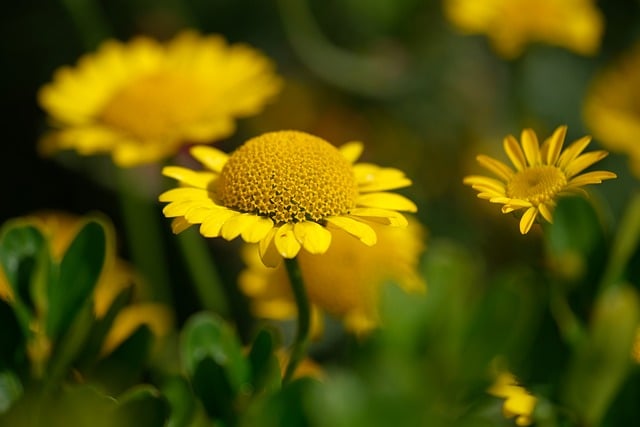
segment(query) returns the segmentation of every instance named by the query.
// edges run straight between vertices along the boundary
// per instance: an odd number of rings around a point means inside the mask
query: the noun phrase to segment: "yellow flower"
[[[322,311],[342,319],[347,329],[358,334],[366,333],[378,325],[379,290],[387,280],[396,283],[408,292],[424,292],[425,286],[417,271],[420,256],[424,249],[424,230],[416,220],[410,220],[407,228],[393,228],[378,224],[373,225],[378,237],[378,244],[372,247],[359,247],[359,243],[343,231],[336,230],[332,244],[326,253],[317,256],[303,251],[297,257],[308,297],[312,305],[312,335],[318,335],[322,329]],[[247,267],[239,277],[240,288],[250,299],[251,310],[258,317],[275,320],[295,319],[297,311],[287,274],[283,266],[275,269],[265,267],[260,261],[254,246],[249,244],[243,254]]]
[[[46,154],[65,149],[74,149],[82,155],[110,153],[115,163],[123,167],[158,161],[175,154],[181,146],[189,142],[206,143],[228,136],[234,131],[234,118],[256,114],[281,88],[281,80],[274,74],[272,61],[248,46],[240,44],[230,46],[219,36],[201,36],[186,30],[164,45],[147,37],[139,37],[126,44],[115,41],[106,41],[96,53],[84,55],[75,67],[63,67],[55,73],[52,83],[45,85],[39,92],[39,102],[49,115],[55,130],[41,140],[40,149]]]
[[[600,73],[593,81],[588,91],[584,106],[584,116],[586,124],[591,130],[594,136],[600,140],[604,146],[613,151],[624,153],[630,157],[632,171],[636,177],[640,178],[640,117],[640,109],[638,103],[640,96],[640,43],[618,60]]]
[[[552,222],[552,212],[558,197],[568,194],[584,194],[582,186],[599,183],[607,179],[617,178],[614,173],[606,171],[595,171],[579,174],[585,169],[607,156],[608,152],[600,150],[582,154],[592,138],[588,136],[582,137],[563,150],[563,145],[567,130],[567,126],[560,126],[554,132],[540,147],[536,134],[530,129],[523,130],[521,136],[522,147],[511,134],[504,139],[504,149],[516,170],[504,163],[488,156],[482,155],[477,156],[477,161],[484,167],[496,175],[499,179],[475,175],[465,177],[463,182],[479,192],[478,197],[503,205],[502,212],[506,213],[526,209],[520,221],[520,233],[527,234],[539,214],[548,222]]]
[[[488,390],[489,394],[505,399],[503,406],[503,413],[506,418],[515,418],[517,426],[528,426],[532,424],[532,414],[536,404],[536,397],[532,395],[524,388],[518,385],[514,376],[511,373],[505,372],[499,375],[492,386]]]
[[[485,34],[496,51],[505,58],[513,58],[519,56],[528,42],[541,42],[567,48],[584,55],[595,54],[599,48],[604,24],[602,15],[591,0],[445,0],[444,9],[447,18],[462,31],[469,34]]]
[[[315,255],[328,251],[335,230],[344,230],[368,246],[375,245],[377,238],[372,223],[380,223],[392,226],[407,226],[407,220],[399,211],[416,212],[416,205],[405,197],[386,191],[408,186],[412,183],[400,170],[380,167],[367,163],[353,164],[362,152],[362,143],[348,143],[338,149],[322,139],[306,133],[295,131],[268,132],[249,140],[230,155],[211,147],[197,146],[191,149],[191,154],[206,167],[206,171],[195,171],[184,167],[170,166],[163,169],[165,175],[180,181],[182,187],[170,190],[160,195],[160,201],[169,203],[163,210],[165,216],[175,218],[172,225],[176,234],[194,224],[200,224],[200,233],[206,237],[222,237],[230,241],[239,236],[248,243],[258,243],[262,261],[268,266],[277,266],[283,258],[295,258],[302,248]]]

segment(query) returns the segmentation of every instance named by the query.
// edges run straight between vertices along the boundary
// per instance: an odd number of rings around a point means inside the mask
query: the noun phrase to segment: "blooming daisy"
[[[640,178],[640,105],[638,101],[640,97],[640,42],[635,47],[617,61],[601,72],[593,81],[587,93],[584,105],[584,116],[586,125],[590,128],[594,136],[608,149],[627,154],[631,161],[631,169],[635,176]]]
[[[513,58],[519,56],[528,42],[542,42],[567,48],[584,55],[595,54],[599,48],[604,19],[592,0],[445,0],[444,9],[447,18],[461,31],[471,34],[486,34],[495,50],[504,57]]]
[[[499,179],[476,175],[466,176],[463,182],[479,192],[478,197],[503,205],[502,212],[507,213],[524,209],[520,222],[520,233],[527,234],[539,214],[548,222],[552,222],[552,212],[558,197],[568,194],[585,194],[582,186],[599,183],[607,179],[616,178],[616,174],[608,171],[595,171],[579,174],[584,170],[608,155],[607,151],[599,150],[582,154],[583,150],[587,147],[591,140],[590,136],[582,137],[563,150],[563,145],[567,130],[567,126],[561,126],[540,146],[534,130],[524,129],[521,135],[521,146],[512,135],[507,136],[503,141],[504,149],[516,170],[498,160],[485,155],[477,155],[477,161],[484,167],[496,175]]]
[[[488,390],[489,394],[501,398],[505,399],[503,406],[503,413],[506,418],[515,418],[515,421],[518,426],[528,426],[532,424],[532,415],[537,401],[536,397],[532,395],[524,388],[518,385],[514,376],[508,372],[503,372],[498,376],[493,384]]]
[[[424,228],[415,220],[410,219],[407,228],[387,227],[381,224],[372,224],[378,237],[378,244],[371,247],[358,247],[360,243],[342,230],[334,230],[331,247],[323,254],[315,255],[302,251],[297,258],[308,298],[312,306],[312,329],[317,336],[322,330],[322,313],[327,313],[342,320],[347,330],[360,334],[366,333],[379,324],[378,309],[380,288],[387,281],[391,281],[409,293],[424,292],[425,285],[417,270],[420,257],[424,249]],[[251,310],[258,317],[274,320],[286,320],[295,318],[297,310],[287,273],[282,265],[275,269],[266,267],[260,262],[255,246],[249,244],[243,252],[243,257],[247,267],[239,277],[240,288],[250,299]]]
[[[113,40],[105,42],[96,53],[88,54],[80,59],[75,67],[63,67],[56,72],[52,81],[41,89],[38,96],[40,104],[50,117],[54,130],[44,137],[39,145],[44,155],[65,149],[74,149],[82,155],[110,153],[115,163],[123,167],[158,161],[174,154],[186,142],[206,143],[230,135],[234,129],[234,118],[256,114],[280,89],[282,80],[274,74],[272,62],[256,50],[244,44],[229,45],[219,36],[202,36],[187,30],[164,45],[147,37],[138,37],[126,44]]]
[[[172,224],[174,232],[179,232],[194,224],[200,224],[200,233],[206,237],[221,237],[230,240],[240,236],[248,243],[259,243],[260,255],[266,266],[277,266],[282,258],[294,258],[302,248],[313,254],[325,253],[329,248],[334,230],[342,229],[368,246],[374,245],[378,239],[371,222],[404,227],[408,221],[399,211],[416,212],[416,205],[404,196],[386,191],[409,186],[412,182],[398,169],[380,167],[367,163],[354,163],[363,150],[360,142],[347,143],[338,149],[323,139],[303,132],[289,130],[266,133],[247,141],[230,155],[209,146],[193,146],[190,153],[207,168],[203,171],[195,171],[184,167],[168,166],[163,169],[163,174],[179,181],[182,186],[160,194],[159,201],[169,203],[163,210],[165,216],[175,218]]]

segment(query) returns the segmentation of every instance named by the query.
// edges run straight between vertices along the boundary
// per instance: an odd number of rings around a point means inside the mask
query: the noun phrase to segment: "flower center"
[[[529,201],[535,206],[553,199],[567,184],[567,180],[565,175],[558,167],[546,165],[542,165],[525,169],[516,173],[507,184],[506,195],[511,198],[519,199]]]
[[[217,192],[221,202],[224,206],[244,212],[253,213],[269,217],[278,224],[309,220],[317,222],[329,216],[344,214],[354,206],[358,193],[357,184],[350,164],[337,149],[323,139],[305,133],[294,131],[279,131],[261,135],[248,141],[231,155],[223,169],[218,183]]]
[[[201,118],[203,111],[210,101],[203,94],[202,85],[190,78],[174,73],[164,71],[142,76],[134,80],[115,94],[105,106],[100,116],[101,121],[107,125],[114,127],[136,138],[143,139],[155,139],[175,135],[176,131],[188,124]]]

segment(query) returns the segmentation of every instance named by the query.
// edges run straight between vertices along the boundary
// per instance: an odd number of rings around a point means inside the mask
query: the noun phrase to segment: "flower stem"
[[[161,214],[159,208],[141,194],[136,194],[135,184],[145,176],[133,174],[141,171],[122,169],[115,166],[115,171],[128,247],[131,259],[136,268],[148,282],[151,288],[151,299],[167,303],[171,301],[171,294],[165,249],[165,245],[162,239],[162,229],[160,223]]]
[[[177,235],[177,240],[197,294],[199,300],[204,308],[224,316],[229,315],[229,306],[227,300],[217,267],[216,266],[209,255],[205,239],[192,229],[188,229]]]
[[[284,259],[285,265],[291,285],[298,312],[298,320],[296,336],[291,348],[289,360],[283,378],[283,385],[290,381],[299,363],[305,355],[309,341],[310,321],[310,306],[304,284],[300,267],[296,259]]]

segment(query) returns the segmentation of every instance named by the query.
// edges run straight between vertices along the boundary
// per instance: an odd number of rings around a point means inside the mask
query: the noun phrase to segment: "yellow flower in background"
[[[101,352],[103,356],[109,353],[125,340],[141,325],[147,325],[156,336],[163,336],[169,331],[173,322],[171,310],[164,305],[144,300],[143,284],[126,262],[118,258],[115,249],[115,233],[109,221],[103,219],[103,224],[106,228],[107,236],[105,258],[101,273],[93,293],[93,305],[95,318],[99,319],[105,316],[117,296],[128,287],[133,287],[132,301],[118,312],[106,337]],[[88,218],[50,210],[23,217],[24,221],[38,228],[48,242],[51,256],[55,262],[60,262],[68,248]],[[34,335],[28,347],[32,360],[47,360],[52,345],[41,323],[42,319],[38,318],[30,328]],[[13,297],[12,292],[0,265],[0,297],[12,303]],[[45,313],[38,313],[39,317],[45,318]]]
[[[563,47],[583,55],[595,54],[599,50],[604,23],[603,16],[595,6],[595,1],[589,0],[444,0],[444,11],[448,19],[462,32],[470,34],[485,34],[489,39],[494,49],[503,57],[511,59],[520,55],[528,43],[540,42]]]
[[[587,93],[584,105],[584,116],[585,122],[593,134],[604,146],[612,151],[623,153],[629,156],[631,163],[631,169],[635,176],[640,178],[640,105],[638,101],[640,97],[640,42],[616,62],[605,69],[594,79]]]
[[[518,385],[516,379],[511,373],[503,372],[496,379],[494,383],[488,390],[489,394],[500,398],[505,399],[503,406],[503,413],[506,418],[515,418],[515,421],[518,426],[528,426],[532,424],[532,415],[537,401],[536,397],[532,395],[524,388]]]
[[[478,197],[503,205],[502,212],[507,213],[525,209],[520,221],[520,232],[526,235],[540,214],[547,222],[552,222],[552,212],[559,197],[569,194],[584,194],[584,185],[600,183],[604,180],[616,178],[616,174],[605,170],[580,173],[608,155],[607,151],[599,150],[586,153],[582,153],[591,141],[591,136],[582,137],[563,150],[563,145],[567,130],[567,126],[560,126],[554,132],[540,147],[536,133],[530,129],[523,129],[521,136],[521,146],[513,135],[508,135],[503,142],[504,149],[516,170],[501,161],[485,155],[477,155],[477,161],[500,179],[476,175],[466,176],[463,182],[479,192]]]
[[[184,167],[172,166],[163,168],[163,174],[179,181],[182,186],[160,194],[160,201],[169,203],[163,210],[166,217],[174,218],[172,226],[176,234],[195,224],[200,224],[200,233],[206,237],[222,237],[229,241],[239,236],[248,243],[259,243],[260,256],[266,266],[277,266],[283,258],[295,258],[303,247],[310,254],[324,254],[331,244],[332,236],[338,230],[344,230],[368,246],[374,245],[378,239],[372,223],[403,227],[407,225],[407,219],[397,211],[416,212],[416,205],[405,197],[387,191],[409,186],[412,182],[398,169],[380,167],[367,163],[354,163],[363,150],[362,143],[350,142],[338,149],[323,139],[299,131],[280,131],[267,133],[249,140],[230,155],[211,147],[199,146],[191,148],[191,154],[207,168],[203,171],[195,171]]]
[[[424,249],[424,230],[416,220],[410,220],[407,228],[393,228],[378,224],[372,225],[378,237],[378,243],[371,247],[363,247],[343,230],[334,231],[332,246],[323,254],[315,255],[302,251],[297,258],[309,300],[312,306],[312,329],[317,336],[322,329],[322,312],[342,319],[347,330],[360,334],[368,332],[379,324],[378,310],[380,289],[387,282],[395,283],[408,293],[424,292],[426,286],[417,271],[420,257]],[[251,310],[257,317],[274,320],[294,319],[298,313],[287,274],[283,266],[274,269],[265,267],[260,261],[255,245],[248,245],[242,253],[247,267],[239,277],[240,288],[250,299]]]
[[[41,89],[38,96],[40,104],[48,114],[54,129],[42,139],[40,146],[42,153],[49,154],[60,150],[74,149],[81,155],[109,153],[117,165],[125,167],[158,161],[173,155],[187,142],[207,143],[230,135],[235,129],[234,118],[256,114],[281,88],[281,79],[274,74],[272,62],[256,50],[244,44],[229,45],[219,36],[201,36],[193,32],[186,31],[164,44],[146,37],[138,37],[127,43],[107,41],[96,52],[82,57],[75,67],[63,67],[56,72],[52,81]]]

